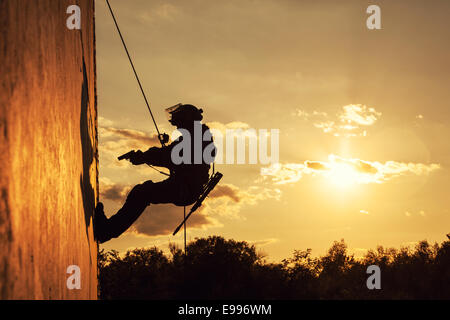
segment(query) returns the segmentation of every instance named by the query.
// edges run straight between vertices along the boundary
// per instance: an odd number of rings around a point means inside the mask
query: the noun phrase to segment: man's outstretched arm
[[[162,148],[154,147],[149,148],[147,151],[143,152],[140,150],[136,151],[134,155],[130,158],[130,162],[135,165],[146,164],[169,168],[172,166],[171,155],[171,146],[163,147]]]

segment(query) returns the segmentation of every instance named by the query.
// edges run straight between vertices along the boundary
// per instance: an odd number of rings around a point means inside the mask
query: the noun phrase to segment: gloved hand
[[[145,163],[145,159],[144,154],[141,150],[138,150],[131,156],[129,160],[134,165],[138,165],[143,164]]]

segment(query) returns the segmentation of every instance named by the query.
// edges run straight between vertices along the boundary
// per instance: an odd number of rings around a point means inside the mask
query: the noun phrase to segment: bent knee
[[[127,201],[146,201],[151,193],[151,189],[154,183],[150,180],[140,184],[136,185],[129,193],[127,197]]]

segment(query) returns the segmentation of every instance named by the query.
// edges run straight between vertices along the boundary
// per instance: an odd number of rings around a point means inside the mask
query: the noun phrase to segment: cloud
[[[111,186],[108,186],[104,187],[100,193],[100,197],[104,199],[120,202],[122,202],[130,190],[130,188],[126,186],[120,185],[115,185]]]
[[[159,141],[156,134],[152,134],[142,131],[130,129],[116,128],[113,121],[99,116],[99,139],[100,165],[102,169],[106,167],[110,168],[125,167],[129,165],[126,161],[118,161],[116,157],[131,150],[142,150],[144,151],[153,146],[159,146]]]
[[[418,175],[425,175],[431,172],[440,168],[440,164],[430,164],[430,165],[419,163],[403,163],[392,161],[387,161],[383,166],[383,171],[387,177],[395,177],[409,172]],[[377,165],[381,165],[377,163]]]
[[[131,186],[121,184],[117,184],[111,183],[110,179],[102,178],[100,180],[100,187],[99,185],[100,193],[100,198],[103,200],[110,200],[121,203],[125,200],[126,196],[131,189]]]
[[[237,203],[241,201],[242,200],[242,196],[240,193],[239,189],[235,186],[229,184],[226,184],[222,185],[217,185],[209,195],[210,198],[228,197],[232,200]]]
[[[138,18],[141,22],[146,23],[154,24],[162,22],[175,22],[176,19],[182,15],[181,7],[179,7],[169,3],[163,3],[161,4],[154,4],[154,7],[149,10],[146,10],[138,14]]]
[[[234,122],[230,122],[225,124],[218,122],[209,122],[205,124],[211,129],[215,129],[220,131],[224,134],[227,130],[244,129],[243,130],[250,128],[249,124],[243,122],[235,121]]]
[[[309,117],[309,113],[305,111],[300,109],[296,109],[292,114],[294,116],[296,116],[302,119],[307,120]]]
[[[242,214],[242,210],[244,206],[253,206],[264,200],[270,199],[279,200],[281,196],[281,191],[278,189],[273,189],[256,186],[252,186],[245,189],[241,189],[233,185],[229,184],[224,186],[216,191],[214,190],[210,195],[204,206],[204,210],[210,215],[233,219],[246,219]]]
[[[130,140],[130,141],[148,145],[158,145],[159,141],[156,134],[150,135],[144,132],[136,130],[128,129],[121,129],[110,127],[100,127],[101,133],[105,137],[109,137],[114,136],[118,139],[123,138]]]
[[[113,125],[115,123],[112,120],[104,118],[104,117],[99,116],[98,119],[98,126],[101,127],[108,127]]]
[[[150,205],[143,213],[133,225],[130,232],[133,232],[149,236],[170,235],[183,219],[183,207],[178,207],[171,204],[159,204],[157,205]],[[203,229],[214,226],[220,226],[216,220],[208,216],[202,210],[198,210],[194,213],[193,213],[186,224],[189,229]],[[185,210],[188,212],[188,208]]]
[[[425,217],[427,216],[426,212],[423,210],[418,210],[420,211],[416,211],[415,213],[411,211],[407,211],[404,213],[406,217],[410,217],[414,215],[418,216]]]
[[[216,141],[220,143],[227,135],[231,135],[233,137],[249,137],[258,138],[257,130],[250,128],[249,124],[243,122],[235,121],[224,124],[219,122],[210,122],[206,124],[210,129],[213,136]]]
[[[323,117],[327,117],[329,115],[325,112],[318,111],[314,110],[313,112],[308,112],[304,110],[298,109],[297,109],[291,114],[305,120],[307,120],[311,118]]]
[[[276,238],[266,238],[268,239],[256,240],[252,241],[248,241],[248,243],[253,245],[261,247],[269,245],[275,243],[279,242],[280,240]]]
[[[339,116],[340,121],[347,124],[355,124],[361,126],[369,126],[374,124],[378,119],[381,115],[381,112],[377,112],[374,108],[368,108],[367,106],[359,104],[351,104],[343,107],[343,112]]]
[[[314,126],[317,128],[321,129],[324,133],[328,133],[336,131],[335,130],[335,122],[333,121],[327,121],[323,122],[320,122],[314,123]]]
[[[369,213],[369,211],[365,210],[364,211],[363,209],[359,211],[360,213],[368,215]]]
[[[305,163],[306,167],[315,170],[328,170],[329,168],[327,164],[319,161],[310,161],[306,160]]]
[[[343,164],[352,168],[356,171],[365,174],[377,174],[378,170],[374,165],[367,161],[365,161],[358,159],[346,159],[332,155],[330,157],[330,161],[339,164]]]
[[[359,136],[366,136],[368,132],[360,127],[372,126],[380,118],[382,114],[373,108],[360,104],[351,104],[349,105],[343,106],[341,111],[337,113],[334,117],[323,111],[316,111],[310,112],[300,109],[296,109],[293,115],[305,120],[313,120],[313,126],[323,131],[322,132],[336,136],[352,137]]]
[[[276,184],[285,184],[294,183],[300,180],[302,177],[306,167],[304,164],[290,163],[285,164],[277,163],[271,165],[267,167],[261,167],[261,175],[265,178],[271,177],[272,181]]]
[[[333,179],[344,179],[354,183],[362,184],[375,183],[382,183],[397,177],[412,174],[419,176],[427,175],[440,168],[439,164],[408,163],[392,161],[388,161],[384,163],[367,161],[359,159],[348,159],[333,155],[329,155],[328,161],[314,161],[308,160],[303,163],[272,164],[271,166],[261,168],[261,174],[264,179],[269,179],[276,184],[283,184],[294,183],[298,181],[305,175],[319,175]]]

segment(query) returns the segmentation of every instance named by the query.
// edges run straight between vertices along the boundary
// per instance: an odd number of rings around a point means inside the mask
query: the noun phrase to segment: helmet
[[[201,121],[203,118],[202,114],[203,110],[198,108],[193,105],[189,104],[182,104],[180,103],[176,105],[166,109],[166,113],[168,117],[169,122],[174,125],[181,126],[191,123],[191,125],[193,121]]]

